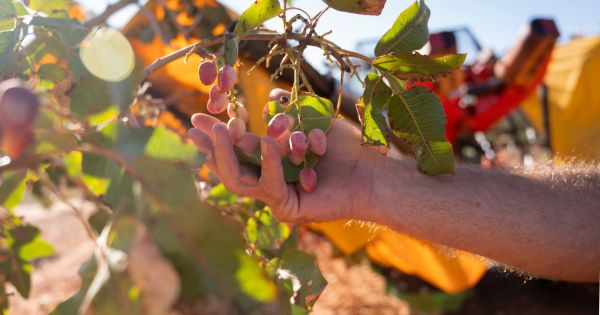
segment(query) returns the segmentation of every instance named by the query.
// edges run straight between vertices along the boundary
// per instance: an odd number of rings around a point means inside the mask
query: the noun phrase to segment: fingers
[[[188,131],[188,136],[199,151],[206,154],[206,159],[205,163],[207,167],[219,177],[214,159],[213,158],[213,144],[211,139],[203,132],[199,129],[193,128]]]
[[[264,137],[261,143],[262,165],[260,183],[263,190],[272,196],[276,196],[282,198],[287,198],[287,184],[285,183],[283,169],[281,163],[281,157],[278,143],[273,139],[269,137]]]
[[[248,172],[244,172],[242,179],[239,162],[233,148],[233,142],[225,124],[221,123],[218,123],[213,126],[214,150],[213,152],[217,170],[224,185],[234,192],[245,195],[250,195],[255,194],[258,183],[257,179],[252,177],[252,174]]]
[[[196,114],[194,114],[191,119],[193,126],[199,129],[205,133],[207,135],[212,136],[212,132],[213,126],[221,122],[220,120],[212,116],[206,114],[200,113]]]
[[[251,155],[258,147],[260,143],[260,137],[254,134],[250,133],[246,133],[243,137],[242,140],[237,143],[237,146],[241,149],[247,154]]]
[[[213,146],[211,139],[203,132],[199,129],[193,128],[189,130],[188,131],[188,136],[199,151],[203,153],[212,154]]]

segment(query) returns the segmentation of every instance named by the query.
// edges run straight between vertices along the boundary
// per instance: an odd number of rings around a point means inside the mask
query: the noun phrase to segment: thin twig
[[[97,242],[97,235],[93,228],[90,225],[85,217],[84,213],[72,203],[68,199],[61,191],[59,188],[54,185],[51,180],[47,178],[47,175],[43,174],[39,174],[40,182],[47,188],[64,203],[71,208],[78,219],[84,227],[87,234],[90,239],[95,243]]]
[[[343,96],[343,90],[345,72],[341,71],[340,80],[340,85],[337,103],[336,113],[336,117],[338,117],[340,114]]]
[[[104,12],[97,16],[91,19],[84,23],[84,27],[90,28],[104,24],[108,18],[118,11],[131,4],[137,3],[137,0],[121,0],[113,4],[108,5]]]
[[[147,7],[142,5],[138,5],[139,8],[141,12],[145,15],[148,20],[150,25],[156,34],[160,37],[163,44],[168,44],[169,42],[167,37],[161,29],[159,23],[156,19],[154,15]]]

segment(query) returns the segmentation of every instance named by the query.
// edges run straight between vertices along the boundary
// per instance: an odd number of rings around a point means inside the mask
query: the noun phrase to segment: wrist
[[[361,163],[361,167],[357,167],[354,175],[359,179],[360,186],[355,191],[355,200],[352,211],[354,219],[376,223],[389,226],[394,226],[390,220],[398,217],[405,208],[402,195],[410,194],[410,186],[423,175],[419,173],[414,161],[391,157],[382,155],[373,151],[370,152],[375,154],[369,158],[370,163]]]

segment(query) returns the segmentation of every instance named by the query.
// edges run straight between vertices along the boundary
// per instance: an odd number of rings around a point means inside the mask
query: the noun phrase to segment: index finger
[[[212,136],[213,126],[221,122],[220,120],[212,116],[202,113],[196,113],[198,114],[194,114],[191,118],[191,122],[193,126],[199,129],[205,133],[205,134],[210,135]]]

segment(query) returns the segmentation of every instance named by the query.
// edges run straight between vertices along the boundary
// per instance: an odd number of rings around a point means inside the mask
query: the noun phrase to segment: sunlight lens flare
[[[97,77],[106,81],[115,82],[123,80],[129,76],[133,70],[135,65],[135,58],[133,50],[129,42],[123,34],[116,30],[109,28],[97,28],[91,32],[81,44],[80,57],[87,70]]]

